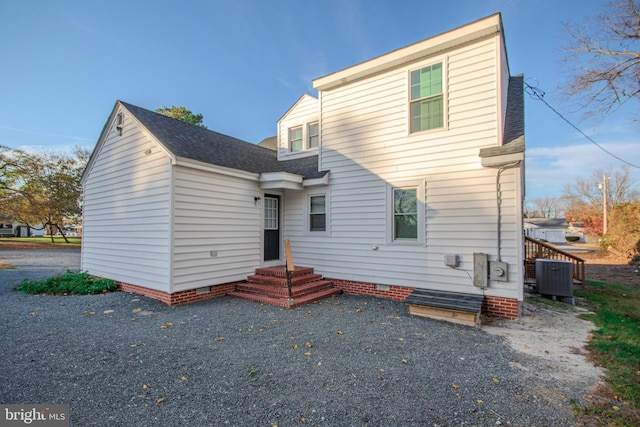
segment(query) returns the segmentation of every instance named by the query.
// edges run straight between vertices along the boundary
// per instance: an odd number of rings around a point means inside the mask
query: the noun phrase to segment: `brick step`
[[[325,288],[316,292],[304,294],[304,295],[292,298],[291,301],[286,297],[274,297],[262,294],[247,293],[238,291],[238,290],[228,293],[228,295],[265,304],[266,304],[288,308],[292,308],[326,298],[335,296],[340,294],[341,290],[331,287],[329,288]]]
[[[279,287],[287,287],[288,285],[286,277],[282,277],[261,275],[253,275],[246,278],[249,282],[268,285]],[[292,286],[302,285],[309,282],[318,281],[322,279],[322,275],[316,274],[300,274],[296,276],[292,276],[291,280]]]
[[[255,270],[255,275],[262,276],[278,277],[282,277],[286,278],[286,272],[283,266],[278,266],[276,267],[267,267],[259,268]],[[309,267],[295,267],[295,269],[292,273],[292,278],[295,277],[314,273],[314,269]]]
[[[313,268],[303,267],[296,267],[291,276],[291,298],[288,298],[288,285],[285,270],[283,266],[256,269],[256,274],[248,277],[246,282],[237,284],[236,289],[228,294],[228,295],[272,305],[290,308],[321,299],[340,294],[341,290],[334,287],[331,281],[323,280],[322,275],[315,274]]]
[[[288,290],[287,286],[273,286],[269,284],[256,283],[252,283],[244,283],[236,285],[236,291],[241,292],[257,294],[261,294],[274,297],[282,297],[286,298],[288,294]],[[323,289],[332,287],[332,282],[324,280],[316,280],[300,285],[292,286],[291,292],[293,297],[301,296],[305,294],[319,291]]]

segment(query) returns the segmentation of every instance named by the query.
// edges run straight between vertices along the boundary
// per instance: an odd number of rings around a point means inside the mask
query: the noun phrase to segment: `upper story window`
[[[443,82],[443,67],[442,63],[438,63],[416,70],[410,72],[410,132],[415,132],[432,129],[441,128],[444,126],[444,105]]]
[[[303,148],[303,129],[301,125],[297,127],[291,128],[289,130],[289,143],[290,151],[294,152],[295,151],[301,151]]]
[[[319,127],[318,122],[314,122],[316,123],[312,123],[308,124],[308,148],[317,148],[319,145]]]

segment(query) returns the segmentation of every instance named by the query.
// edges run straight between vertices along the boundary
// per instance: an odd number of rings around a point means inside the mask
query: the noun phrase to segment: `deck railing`
[[[567,261],[571,261],[573,266],[573,279],[583,284],[585,283],[585,269],[584,260],[579,257],[554,247],[555,246],[525,236],[525,278],[535,278],[535,260],[539,258],[546,259],[554,259]]]

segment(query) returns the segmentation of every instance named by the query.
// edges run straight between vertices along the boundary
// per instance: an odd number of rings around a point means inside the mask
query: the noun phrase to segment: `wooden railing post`
[[[291,251],[290,242],[289,240],[284,240],[284,245],[285,249],[286,259],[285,269],[287,281],[288,295],[289,304],[293,304],[292,297],[292,274],[295,270],[295,268]]]

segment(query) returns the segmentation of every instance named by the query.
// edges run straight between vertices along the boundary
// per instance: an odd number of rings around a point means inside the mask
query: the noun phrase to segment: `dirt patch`
[[[592,322],[578,318],[589,311],[572,305],[559,303],[548,305],[543,302],[528,302],[524,301],[522,317],[516,322],[497,319],[487,319],[481,328],[490,333],[505,336],[514,350],[546,360],[549,367],[545,372],[552,378],[565,381],[586,381],[598,385],[603,371],[592,364],[588,361],[585,346],[589,340],[594,326]]]
[[[9,263],[2,260],[0,260],[0,270],[5,269],[12,269],[16,268],[14,265],[10,264]]]
[[[585,260],[585,271],[587,280],[638,287],[640,287],[640,265],[636,264],[630,264],[628,259],[618,256],[614,253],[597,251],[599,252],[580,253],[578,256]]]

